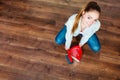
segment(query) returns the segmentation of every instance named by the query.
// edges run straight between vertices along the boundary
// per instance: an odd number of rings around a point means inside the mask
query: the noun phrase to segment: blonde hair
[[[82,16],[83,11],[87,12],[91,10],[95,10],[99,12],[100,14],[101,10],[99,6],[96,2],[92,1],[90,2],[78,12],[77,16],[76,16],[74,24],[73,25],[72,32],[73,34],[78,27],[78,24],[81,16]]]

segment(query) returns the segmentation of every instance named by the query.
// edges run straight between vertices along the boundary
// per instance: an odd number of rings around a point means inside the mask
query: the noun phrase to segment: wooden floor
[[[66,51],[64,49],[64,45],[57,45],[54,40],[55,37],[64,24],[68,17],[74,13],[78,12],[79,9],[90,0],[0,0],[0,80],[120,80],[120,13],[120,4],[119,6],[120,0],[96,0],[100,5],[102,9],[102,13],[100,19],[102,24],[101,27],[100,31],[96,32],[100,40],[102,47],[101,51],[97,54],[93,53],[86,44],[83,48],[84,52],[80,63],[75,62],[71,65],[66,62],[65,55]]]

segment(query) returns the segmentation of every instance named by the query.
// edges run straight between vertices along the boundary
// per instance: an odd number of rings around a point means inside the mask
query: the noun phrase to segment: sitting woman
[[[90,2],[82,9],[76,14],[73,14],[73,15],[69,17],[68,21],[66,22],[64,26],[57,35],[55,39],[56,43],[60,45],[61,44],[65,44],[65,50],[69,51],[68,50],[70,49],[73,37],[77,36],[82,35],[82,36],[79,42],[79,46],[82,47],[86,42],[90,48],[93,52],[99,52],[101,47],[100,44],[100,43],[96,34],[95,34],[100,28],[100,21],[98,20],[101,12],[101,10],[99,6],[96,2],[92,1]]]

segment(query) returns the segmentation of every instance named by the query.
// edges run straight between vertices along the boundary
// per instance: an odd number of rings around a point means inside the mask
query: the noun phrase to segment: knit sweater
[[[81,16],[78,24],[78,27],[73,34],[72,31],[71,33],[73,26],[74,22],[77,15],[78,14],[73,14],[73,15],[69,17],[69,18],[65,24],[67,28],[67,30],[65,38],[66,38],[65,47],[67,49],[69,49],[72,41],[73,36],[79,36],[77,35],[82,34],[82,37],[79,43],[79,45],[83,46],[94,33],[99,30],[100,26],[100,21],[98,20],[93,24],[89,27],[85,29],[83,30],[85,31],[80,32],[81,30],[80,21],[81,23]]]

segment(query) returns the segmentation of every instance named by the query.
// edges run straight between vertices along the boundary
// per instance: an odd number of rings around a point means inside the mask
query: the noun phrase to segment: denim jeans
[[[98,38],[96,34],[94,34],[88,39],[87,43],[91,50],[95,52],[99,52],[101,48],[101,46]],[[60,45],[60,44],[64,44],[66,40],[65,37],[67,29],[66,30],[66,25],[64,25],[64,26],[60,31],[55,38],[55,42]]]
[[[60,45],[60,44],[64,44],[66,41],[65,37],[67,29],[65,28],[67,28],[65,24],[64,26],[57,35],[55,39],[55,42]]]

